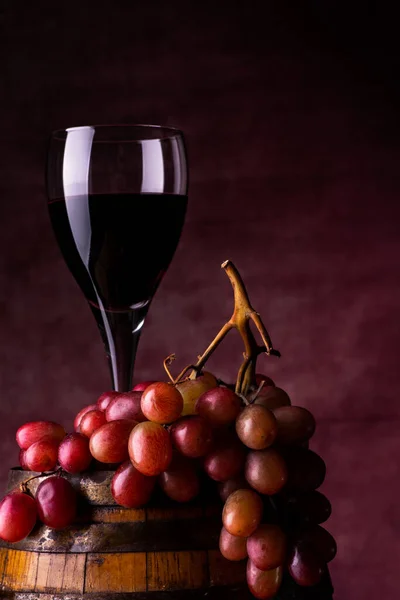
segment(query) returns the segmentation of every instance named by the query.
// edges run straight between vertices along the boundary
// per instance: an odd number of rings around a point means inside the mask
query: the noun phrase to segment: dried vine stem
[[[221,266],[225,271],[232,285],[234,293],[234,310],[231,318],[221,329],[212,342],[205,351],[199,358],[192,376],[195,377],[197,373],[205,364],[211,355],[219,345],[231,329],[236,329],[241,336],[244,343],[244,360],[239,370],[236,385],[236,392],[245,396],[250,386],[255,386],[255,373],[256,361],[259,354],[264,352],[268,355],[280,356],[279,352],[273,348],[271,340],[267,330],[262,321],[259,314],[254,309],[251,304],[241,276],[232,262],[228,260],[224,262]],[[254,323],[261,337],[263,345],[258,345],[250,328],[250,321]]]

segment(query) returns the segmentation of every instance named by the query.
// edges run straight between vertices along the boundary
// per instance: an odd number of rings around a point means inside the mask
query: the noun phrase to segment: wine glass
[[[131,390],[134,361],[141,331],[152,299],[174,255],[183,226],[187,203],[187,161],[183,134],[178,130],[170,127],[147,125],[98,125],[69,128],[53,132],[48,153],[47,178],[48,208],[56,238],[66,263],[85,296],[96,320],[103,339],[111,371],[113,389],[119,391]]]

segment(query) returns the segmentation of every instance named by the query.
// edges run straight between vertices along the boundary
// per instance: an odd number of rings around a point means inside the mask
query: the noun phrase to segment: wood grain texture
[[[160,552],[147,554],[147,591],[164,590],[188,589],[208,587],[208,574],[207,553],[204,551],[192,552],[189,551],[185,552]]]
[[[2,578],[5,571],[5,567],[7,563],[8,557],[8,550],[5,548],[0,548],[0,581],[2,584]]]
[[[114,554],[92,554],[88,556],[86,567],[86,578],[84,591],[89,593],[100,592],[133,592],[146,591],[147,586],[146,581],[146,553],[116,553]]]
[[[227,561],[218,551],[200,552],[165,552],[157,553],[93,554],[88,556],[73,554],[41,554],[1,549],[0,554],[0,567],[2,571],[0,598],[10,600],[201,600],[205,598],[209,600],[248,600],[252,598],[245,584],[246,561],[235,563]],[[311,588],[302,588],[296,585],[287,575],[275,600],[332,600],[333,589],[328,572],[320,584]]]
[[[35,587],[35,591],[42,592],[56,592],[83,593],[84,589],[86,556],[83,554],[59,554],[41,553],[38,560],[37,577]]]
[[[1,575],[1,582],[0,586],[2,590],[34,591],[37,577],[39,554],[35,553],[27,552],[16,550],[5,550],[6,554],[3,569]]]

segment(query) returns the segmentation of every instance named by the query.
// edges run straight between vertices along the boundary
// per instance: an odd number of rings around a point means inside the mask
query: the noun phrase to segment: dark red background
[[[329,472],[323,488],[335,507],[329,526],[340,546],[332,571],[338,600],[399,597],[398,558],[400,553],[398,351],[400,343],[399,308],[399,138],[397,68],[399,63],[394,18],[384,3],[378,12],[356,3],[335,3],[229,2],[64,2],[12,0],[0,3],[1,84],[0,141],[0,386],[2,482],[17,456],[13,433],[20,424],[35,417],[59,420],[69,427],[76,411],[110,386],[99,336],[91,316],[57,249],[47,215],[43,175],[47,136],[53,128],[105,122],[152,122],[178,126],[185,131],[190,159],[190,207],[179,249],[150,311],[138,357],[137,378],[160,376],[162,359],[173,350],[181,367],[203,350],[232,310],[231,288],[219,265],[228,257],[239,267],[256,308],[261,312],[283,359],[263,359],[261,368],[289,392],[294,403],[311,408],[319,422],[313,447],[325,457]],[[212,365],[221,378],[233,378],[240,359],[241,345],[234,337],[222,346]],[[152,246],[151,223],[137,223],[147,228]]]

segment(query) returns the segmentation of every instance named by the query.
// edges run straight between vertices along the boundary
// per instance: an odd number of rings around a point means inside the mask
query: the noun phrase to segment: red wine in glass
[[[187,202],[187,163],[182,133],[174,129],[164,127],[131,125],[127,126],[102,126],[74,128],[53,132],[49,151],[47,175],[50,219],[60,248],[66,263],[85,296],[98,324],[109,360],[113,387],[120,391],[131,389],[133,367],[139,338],[152,298],[174,255],[183,226]]]

